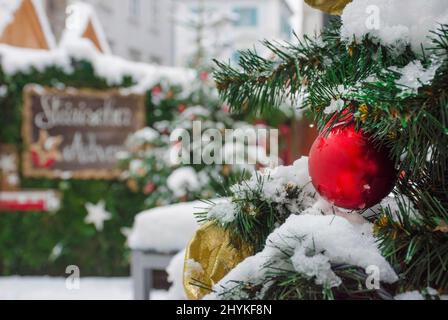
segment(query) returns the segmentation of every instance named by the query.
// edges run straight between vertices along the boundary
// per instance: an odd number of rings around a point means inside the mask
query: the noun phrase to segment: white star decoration
[[[104,200],[100,200],[96,205],[91,203],[87,203],[86,202],[85,207],[89,214],[85,217],[84,222],[88,224],[94,224],[97,231],[102,231],[104,226],[104,221],[112,219],[111,218],[111,213],[107,212],[105,209],[105,204]]]

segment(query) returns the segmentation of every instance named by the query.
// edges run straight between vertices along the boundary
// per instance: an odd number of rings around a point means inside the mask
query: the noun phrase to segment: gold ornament
[[[210,289],[224,277],[231,270],[247,257],[253,255],[253,249],[241,240],[231,235],[231,233],[213,222],[209,222],[204,225],[198,230],[189,244],[186,251],[184,266],[184,288],[188,299],[193,300],[198,300],[210,293]],[[200,268],[191,268],[192,264],[196,264],[200,263]]]
[[[351,2],[353,0],[305,0],[306,3],[312,7],[320,10],[326,13],[333,15],[341,15],[343,10],[347,4]]]

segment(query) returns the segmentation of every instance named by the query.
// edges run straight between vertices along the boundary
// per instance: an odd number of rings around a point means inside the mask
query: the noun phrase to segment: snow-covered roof
[[[45,50],[27,49],[0,44],[0,65],[3,71],[9,75],[13,75],[19,72],[28,72],[33,68],[39,71],[43,71],[50,66],[57,66],[63,69],[68,73],[72,72],[71,58],[89,61],[92,65],[97,76],[105,78],[110,85],[115,85],[120,84],[124,76],[131,76],[136,83],[135,86],[125,90],[133,93],[142,94],[161,81],[166,81],[173,85],[180,85],[186,89],[190,87],[192,82],[195,78],[195,71],[190,69],[158,66],[144,63],[132,62],[116,56],[100,53],[90,41],[86,39],[76,39],[78,40],[66,44],[66,46],[49,51]]]
[[[16,13],[24,3],[24,2],[29,1],[33,7],[40,24],[42,32],[46,40],[49,49],[55,48],[56,42],[53,34],[46,14],[43,5],[42,0],[0,0],[0,35],[4,32],[5,28],[13,22]]]
[[[93,27],[94,35],[99,43],[98,43],[100,51],[106,54],[110,54],[111,50],[102,26],[93,6],[83,2],[75,2],[67,7],[67,11],[69,15],[61,40],[60,45],[63,46],[79,38],[86,38],[85,34],[89,27]],[[93,42],[95,40],[89,39]]]

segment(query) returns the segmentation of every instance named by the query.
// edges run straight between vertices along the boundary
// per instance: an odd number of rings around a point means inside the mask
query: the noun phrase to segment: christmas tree
[[[234,112],[260,113],[278,106],[286,100],[300,101],[302,109],[310,110],[321,132],[308,158],[299,159],[291,166],[266,170],[230,188],[228,202],[212,205],[209,211],[197,215],[204,224],[190,244],[186,255],[184,285],[189,298],[234,299],[343,299],[444,298],[448,290],[448,155],[446,146],[448,141],[448,7],[443,0],[419,1],[344,0],[324,1],[305,1],[332,14],[342,13],[341,19],[335,19],[320,36],[303,38],[296,43],[263,43],[275,56],[274,60],[263,58],[252,50],[242,52],[238,67],[217,61],[215,79],[222,98],[229,104]],[[209,243],[217,236],[224,240],[216,253]]]
[[[232,159],[239,156],[246,157],[253,159],[252,164],[230,165],[224,162],[211,165],[192,162],[194,152],[205,152],[210,141],[209,137],[204,137],[200,146],[185,151],[189,159],[183,159],[178,155],[182,152],[183,144],[175,134],[181,130],[191,138],[195,135],[195,131],[207,132],[208,129],[218,129],[224,137],[226,129],[256,130],[254,126],[244,121],[241,116],[230,114],[228,106],[220,101],[212,80],[207,71],[197,72],[197,78],[187,90],[179,91],[175,87],[163,82],[153,88],[151,94],[151,104],[155,111],[160,111],[160,115],[156,112],[152,116],[149,126],[130,136],[127,142],[128,151],[121,154],[121,165],[124,169],[123,177],[131,191],[143,193],[146,197],[144,207],[151,208],[181,202],[213,198],[216,194],[225,192],[226,188],[242,177],[247,176],[261,166],[266,166],[269,162],[267,151],[259,144],[246,148],[247,142],[237,141],[233,142],[222,141],[223,156],[228,156]]]

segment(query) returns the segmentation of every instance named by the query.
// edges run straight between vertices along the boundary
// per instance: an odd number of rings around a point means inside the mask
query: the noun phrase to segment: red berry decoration
[[[388,156],[388,150],[376,148],[368,135],[361,130],[356,131],[354,122],[345,117],[346,121],[336,124],[327,135],[321,133],[312,146],[309,158],[309,172],[314,186],[320,195],[338,207],[349,209],[363,209],[368,208],[378,203],[393,190],[396,179],[396,173],[393,162]]]

